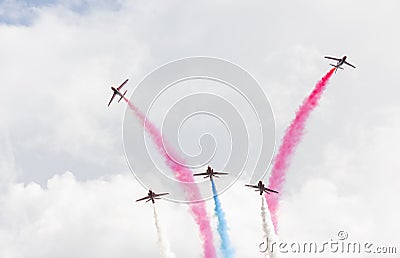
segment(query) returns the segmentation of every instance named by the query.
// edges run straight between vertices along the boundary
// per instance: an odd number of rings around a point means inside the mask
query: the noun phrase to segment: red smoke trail
[[[285,179],[287,167],[288,168],[290,159],[296,147],[300,141],[303,135],[305,124],[310,114],[317,105],[320,98],[330,78],[335,70],[333,67],[316,85],[314,89],[308,97],[303,102],[303,103],[298,110],[295,118],[290,125],[285,134],[278,152],[274,159],[270,178],[269,179],[269,188],[276,190],[281,193],[283,183]],[[266,198],[276,233],[277,233],[277,211],[280,194],[271,194]]]
[[[141,111],[136,108],[129,100],[124,97],[125,100],[130,108],[144,125],[145,129],[156,145],[159,152],[163,156],[168,167],[174,172],[176,179],[182,182],[187,182],[182,184],[186,194],[189,201],[200,200],[201,196],[200,192],[194,180],[192,171],[176,163],[173,159],[177,160],[177,155],[175,155],[170,151],[167,153],[163,142],[162,135],[155,125],[150,122]],[[206,211],[206,207],[204,202],[194,202],[189,204],[192,213],[196,222],[199,226],[203,244],[204,256],[207,258],[216,258],[216,252],[213,243],[213,236],[209,218]]]

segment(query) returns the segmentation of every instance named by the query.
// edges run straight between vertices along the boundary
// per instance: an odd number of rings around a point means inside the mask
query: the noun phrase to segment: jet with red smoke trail
[[[112,86],[111,88],[113,92],[113,94],[108,104],[109,107],[111,103],[112,102],[116,95],[120,96],[120,100],[119,98],[118,103],[120,102],[125,95],[127,91],[126,89],[123,95],[120,91],[124,85],[128,82],[128,79],[126,79],[121,85],[116,88],[115,88]]]
[[[285,181],[288,168],[289,168],[291,159],[294,154],[297,147],[302,140],[307,122],[312,113],[317,106],[327,86],[329,81],[336,69],[335,67],[327,72],[317,83],[312,91],[304,100],[297,111],[295,117],[290,124],[283,137],[282,142],[275,157],[274,158],[269,179],[268,187],[281,191]],[[277,213],[279,206],[280,194],[270,195],[266,200],[271,214],[272,221],[274,225],[275,233],[278,233],[278,222]]]
[[[335,71],[336,74],[337,69],[342,69],[343,71],[343,68],[341,66],[344,64],[351,66],[351,67],[356,68],[355,66],[351,64],[346,61],[347,57],[348,56],[344,56],[341,58],[339,58],[326,56],[324,58],[337,61],[337,62],[336,66],[335,64],[329,64],[332,66],[336,68]]]
[[[135,115],[140,121],[144,128],[151,138],[156,146],[159,153],[164,159],[166,164],[174,173],[175,178],[182,183],[181,185],[185,193],[187,200],[189,200],[189,206],[193,217],[199,227],[203,248],[204,257],[211,258],[216,258],[217,256],[213,241],[213,233],[211,227],[210,220],[207,213],[205,202],[197,202],[202,199],[199,187],[195,183],[192,171],[185,166],[175,161],[180,159],[178,155],[171,151],[167,153],[166,149],[170,149],[166,147],[169,143],[163,137],[160,130],[132,103],[124,97],[123,99],[127,102],[129,109],[133,111]]]
[[[150,189],[147,196],[137,200],[135,201],[137,202],[145,200],[147,200],[146,203],[150,201],[151,200],[154,205],[156,199],[161,199],[160,196],[168,195],[170,193],[162,193],[158,194],[154,192],[151,190]]]
[[[209,177],[210,179],[211,181],[213,176],[214,177],[219,178],[219,175],[226,175],[229,173],[223,172],[217,172],[213,170],[209,165],[205,173],[197,173],[192,175],[195,176],[204,176],[204,178],[205,178]]]
[[[255,191],[259,191],[261,196],[265,191],[265,193],[270,194],[270,192],[277,193],[278,193],[277,191],[270,189],[266,187],[265,186],[262,182],[263,181],[259,181],[257,185],[245,185],[245,186],[253,188],[257,188],[256,189]]]

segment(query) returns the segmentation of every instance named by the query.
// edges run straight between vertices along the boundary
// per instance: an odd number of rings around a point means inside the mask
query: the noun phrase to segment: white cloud
[[[68,169],[67,159],[71,168],[80,170],[81,166],[94,168],[85,170],[89,178],[101,175],[93,171],[109,171],[114,167],[121,168],[126,166],[123,160],[120,134],[121,130],[121,110],[116,105],[109,109],[105,106],[109,97],[109,86],[131,76],[132,70],[141,70],[137,66],[146,55],[146,48],[138,45],[133,35],[127,35],[123,29],[119,29],[109,21],[119,18],[112,13],[98,13],[85,18],[64,9],[44,9],[40,11],[40,16],[31,27],[0,26],[1,32],[4,37],[0,44],[2,58],[0,63],[3,73],[0,84],[8,85],[5,89],[7,94],[2,95],[0,104],[4,113],[2,131],[9,135],[16,153],[16,158],[25,161],[17,163],[22,173],[20,179],[37,180],[42,183],[53,174]],[[36,178],[30,175],[32,166],[37,174]],[[39,163],[50,164],[42,168]]]
[[[12,182],[15,178],[15,170],[16,172],[15,163],[15,158],[13,153],[13,149],[9,138],[8,135],[4,135],[0,140],[0,146],[1,144],[2,148],[0,151],[0,194],[8,188],[10,182]]]
[[[60,176],[56,175],[47,182],[46,189],[35,183],[24,184],[20,183],[10,185],[9,190],[0,197],[0,256],[5,258],[28,257],[112,257],[153,257],[159,255],[156,243],[156,230],[154,224],[151,204],[134,203],[135,199],[145,195],[145,191],[134,179],[131,175],[115,175],[108,178],[102,178],[86,181],[77,181],[71,172],[67,172]],[[258,255],[258,241],[262,240],[261,220],[259,216],[259,197],[240,183],[221,196],[237,257],[244,257],[249,254]],[[197,226],[191,217],[187,205],[160,201],[156,204],[159,211],[160,220],[171,246],[172,251],[179,257],[199,257],[201,244]],[[213,213],[213,204],[211,200],[207,204],[212,223],[215,227],[217,221]],[[217,250],[219,241],[215,231],[215,241]],[[243,202],[239,207],[238,202]]]
[[[153,257],[157,255],[158,251],[155,242],[155,230],[151,207],[140,203],[134,203],[135,197],[141,196],[146,192],[134,181],[132,176],[114,176],[109,179],[100,179],[83,182],[76,181],[72,173],[68,172],[60,176],[56,176],[49,180],[45,189],[34,183],[12,185],[7,193],[1,196],[0,207],[1,221],[0,234],[0,256],[5,258],[24,257],[128,257],[136,256]],[[160,212],[162,221],[165,203],[160,202]],[[177,214],[181,213],[184,207],[178,207]],[[181,221],[187,224],[187,219]]]

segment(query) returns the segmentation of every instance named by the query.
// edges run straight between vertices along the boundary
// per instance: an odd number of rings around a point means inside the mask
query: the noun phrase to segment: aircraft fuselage
[[[148,196],[149,196],[153,204],[154,203],[156,202],[154,200],[155,194],[152,190],[149,190]]]
[[[121,94],[116,88],[112,87],[111,88],[115,94],[119,95],[120,97],[121,95]]]
[[[260,191],[260,195],[262,195],[264,191],[264,185],[261,180],[260,182],[259,180],[258,186]]]
[[[344,64],[347,57],[348,56],[343,56],[341,60],[338,61],[337,66],[338,67],[342,66]]]

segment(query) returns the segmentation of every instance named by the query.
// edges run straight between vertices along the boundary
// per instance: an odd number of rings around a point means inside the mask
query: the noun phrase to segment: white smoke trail
[[[155,224],[157,232],[157,243],[159,247],[161,255],[164,258],[175,258],[175,256],[170,249],[169,243],[168,242],[165,237],[161,228],[155,205],[153,205],[153,210],[155,222]]]
[[[274,252],[271,252],[271,248],[270,243],[276,241],[277,237],[276,237],[273,224],[269,210],[270,209],[266,209],[265,204],[264,196],[261,196],[262,201],[261,208],[262,225],[263,229],[264,237],[265,245],[266,243],[267,252],[265,252],[267,258],[268,257],[273,258],[277,258],[277,251],[279,250],[274,250]]]

